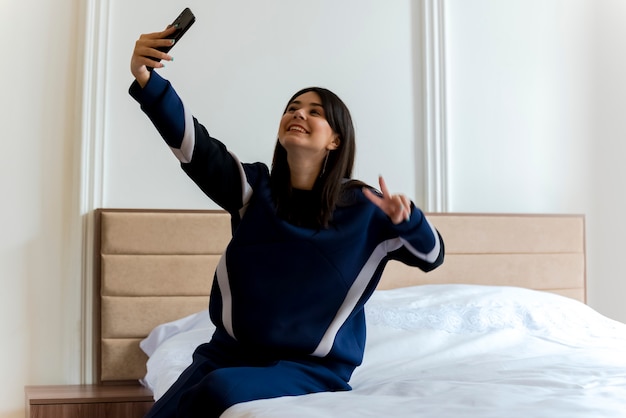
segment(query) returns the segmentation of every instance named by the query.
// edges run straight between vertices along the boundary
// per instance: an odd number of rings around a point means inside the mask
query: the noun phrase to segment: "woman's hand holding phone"
[[[187,31],[192,26],[195,21],[195,16],[189,8],[185,8],[180,14],[164,31],[141,35],[136,42],[131,61],[131,72],[142,88],[146,85],[150,77],[150,74],[153,68],[161,68],[165,65],[160,60],[171,61],[174,59],[167,53],[174,45]]]
[[[167,53],[160,50],[158,48],[169,49],[175,42],[172,36],[177,30],[173,25],[163,31],[146,34],[142,34],[136,42],[131,61],[131,72],[142,88],[146,85],[150,77],[150,68],[161,68],[165,66],[160,60],[171,61],[172,57]]]

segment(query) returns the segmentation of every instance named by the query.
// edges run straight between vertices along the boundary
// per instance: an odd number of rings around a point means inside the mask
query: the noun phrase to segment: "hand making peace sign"
[[[382,176],[379,176],[380,189],[382,193],[382,197],[373,192],[368,188],[364,188],[363,192],[366,197],[387,214],[393,223],[397,224],[410,219],[411,209],[411,201],[405,195],[399,194],[390,194],[385,182]]]

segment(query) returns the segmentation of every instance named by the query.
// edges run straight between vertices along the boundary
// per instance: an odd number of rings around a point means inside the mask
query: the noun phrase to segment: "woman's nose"
[[[297,109],[294,113],[294,118],[306,119],[305,118],[305,114],[303,109]]]

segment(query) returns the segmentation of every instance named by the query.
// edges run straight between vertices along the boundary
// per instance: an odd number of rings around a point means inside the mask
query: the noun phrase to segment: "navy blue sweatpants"
[[[258,351],[246,349],[228,337],[220,337],[218,332],[209,343],[203,344],[195,350],[192,363],[172,386],[155,404],[145,418],[204,418],[217,417],[229,407],[237,403],[254,400],[327,391],[351,390],[346,381],[328,368],[322,365],[318,359],[309,357],[302,358],[278,359]]]

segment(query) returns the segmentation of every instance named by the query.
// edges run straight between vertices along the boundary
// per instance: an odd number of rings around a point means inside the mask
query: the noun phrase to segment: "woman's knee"
[[[242,396],[246,397],[244,390],[236,390],[242,383],[232,376],[229,369],[219,369],[213,371],[204,377],[202,381],[187,390],[181,398],[178,407],[178,417],[192,418],[199,417],[206,418],[217,417],[229,407],[237,403],[242,402]]]

